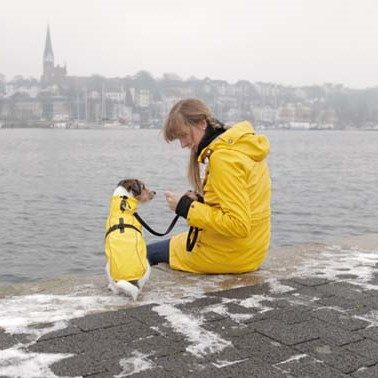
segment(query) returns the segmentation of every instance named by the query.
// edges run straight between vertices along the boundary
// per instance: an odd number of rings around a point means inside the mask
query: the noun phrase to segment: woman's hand
[[[178,199],[176,195],[173,192],[167,191],[165,193],[167,203],[169,207],[172,211],[175,211],[178,203]]]
[[[196,193],[192,190],[189,190],[183,194],[185,195],[192,199],[196,201],[198,200],[198,197]]]

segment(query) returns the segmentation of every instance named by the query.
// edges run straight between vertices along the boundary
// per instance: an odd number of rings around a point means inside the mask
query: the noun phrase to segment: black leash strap
[[[164,236],[171,232],[171,231],[175,225],[179,217],[179,215],[176,215],[167,229],[164,233],[160,233],[155,231],[140,217],[138,213],[135,212],[134,215],[135,217],[147,231],[156,236]]]
[[[141,233],[141,231],[137,228],[134,226],[130,224],[125,224],[123,218],[119,218],[119,224],[116,224],[110,227],[107,231],[105,235],[105,238],[112,232],[119,229],[121,234],[122,233],[123,233],[126,227],[127,228],[131,228]]]
[[[193,227],[191,226],[189,230],[186,242],[186,250],[189,252],[191,252],[195,245],[198,237],[199,230],[197,227]]]

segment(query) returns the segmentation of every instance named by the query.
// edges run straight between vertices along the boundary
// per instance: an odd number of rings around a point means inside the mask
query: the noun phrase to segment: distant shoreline
[[[62,130],[160,130],[163,128],[151,127],[142,127],[124,126],[126,127],[119,126],[115,127],[99,126],[91,125],[87,126],[69,127],[53,127],[49,125],[5,125],[0,123],[0,129],[27,129]],[[345,128],[303,128],[281,127],[274,127],[258,125],[254,128],[259,131],[265,130],[274,131],[307,131],[311,132],[318,131],[374,131],[378,132],[378,127],[376,128],[351,127]]]

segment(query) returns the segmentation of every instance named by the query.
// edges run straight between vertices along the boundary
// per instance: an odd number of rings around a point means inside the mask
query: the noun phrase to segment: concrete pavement
[[[0,331],[0,354],[17,345],[23,345],[22,350],[28,356],[61,356],[42,373],[65,377],[78,376],[98,378],[103,377],[123,377],[131,375],[137,377],[313,377],[378,377],[378,251],[376,243],[368,248],[331,246],[311,246],[299,257],[299,252],[286,253],[284,258],[269,262],[262,271],[238,276],[192,276],[164,268],[154,269],[155,277],[146,288],[145,298],[117,309],[73,318],[67,321],[64,328],[48,333],[42,332],[38,339],[31,342],[29,335]],[[163,297],[154,285],[172,289],[172,296]],[[205,289],[195,293],[186,288],[198,285]],[[49,323],[34,324],[35,328],[49,328]],[[27,376],[25,371],[19,374],[1,376]],[[175,282],[180,289],[174,290],[175,285],[168,282]],[[292,263],[295,256],[297,260],[294,269]],[[18,371],[26,368],[23,364]]]

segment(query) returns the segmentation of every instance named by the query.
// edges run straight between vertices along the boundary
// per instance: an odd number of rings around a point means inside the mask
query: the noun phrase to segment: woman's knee
[[[166,240],[151,243],[147,245],[147,257],[151,266],[162,262],[167,263],[169,263],[169,245],[170,239],[166,239]]]

